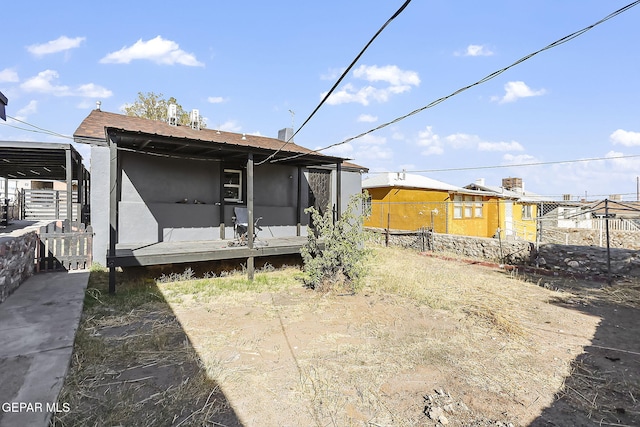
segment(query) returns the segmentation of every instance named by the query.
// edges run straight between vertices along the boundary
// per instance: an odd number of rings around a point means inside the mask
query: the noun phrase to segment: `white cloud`
[[[417,145],[426,147],[427,148],[420,153],[423,155],[439,155],[444,153],[443,144],[439,136],[432,131],[432,126],[427,126],[425,130],[420,132],[419,131]]]
[[[524,151],[524,147],[519,143],[515,141],[507,142],[489,142],[483,141],[478,143],[478,150],[481,151]]]
[[[444,149],[440,146],[430,146],[426,149],[422,151],[421,150],[421,154],[425,156],[436,155],[440,155],[444,153]]]
[[[337,80],[342,73],[344,72],[345,68],[331,68],[333,69],[329,69],[327,73],[323,74],[320,76],[321,80]]]
[[[59,77],[59,74],[54,70],[46,70],[39,73],[35,76],[28,79],[20,85],[22,89],[28,92],[49,93],[58,96],[64,96],[68,94],[70,90],[68,86],[56,85],[51,83]]]
[[[49,54],[56,53],[68,50],[79,47],[82,42],[87,38],[83,37],[70,38],[66,36],[62,36],[58,38],[58,39],[46,42],[46,43],[27,46],[27,50],[31,53],[37,56],[41,56]]]
[[[446,143],[455,149],[472,148],[478,146],[481,141],[480,136],[461,133],[445,136]]]
[[[504,164],[515,165],[540,162],[536,157],[526,154],[512,155],[514,154],[503,154],[503,160]]]
[[[371,134],[367,134],[357,139],[353,140],[348,143],[339,145],[324,151],[322,153],[348,158],[356,159],[361,162],[389,159],[393,157],[393,151],[386,145],[387,141],[386,137]]]
[[[7,68],[3,70],[0,70],[0,83],[9,83],[18,82],[19,80],[18,74],[15,70],[8,68]]]
[[[640,146],[640,132],[627,131],[619,129],[610,134],[610,139],[613,144],[618,144],[629,147],[634,146]]]
[[[234,120],[229,120],[219,125],[216,129],[223,131],[234,132],[238,132],[243,128]]]
[[[501,104],[506,103],[515,102],[517,99],[522,98],[545,95],[546,91],[545,89],[533,90],[527,86],[524,82],[520,81],[513,81],[505,84],[504,88],[505,90],[505,95],[502,97],[495,96],[490,99],[493,101],[497,101]]]
[[[101,63],[123,63],[127,64],[134,60],[140,59],[153,61],[158,64],[170,65],[179,64],[187,66],[204,66],[204,64],[198,61],[194,55],[181,50],[176,42],[169,40],[165,40],[160,35],[155,38],[145,41],[141,39],[129,47],[124,47],[118,51],[110,53],[100,60]]]
[[[328,105],[337,105],[347,103],[359,103],[366,106],[372,101],[376,101],[380,103],[388,101],[391,96],[410,91],[412,87],[419,85],[420,81],[418,73],[411,71],[405,71],[394,65],[382,66],[384,67],[362,65],[353,72],[354,78],[364,80],[370,83],[386,83],[387,87],[378,87],[371,84],[362,87],[358,87],[351,83],[347,83],[339,90],[333,93],[326,101]],[[321,98],[325,98],[327,92],[321,94]]]
[[[472,44],[468,46],[463,54],[463,56],[473,56],[471,57],[480,56],[490,56],[494,54],[490,49],[485,46],[481,45],[476,45]]]
[[[392,133],[391,138],[395,140],[399,140],[401,141],[405,139],[405,135],[403,133],[396,131]]]
[[[16,112],[16,118],[19,120],[26,121],[29,115],[34,114],[37,112],[38,101],[34,100],[31,100],[27,105],[20,109]]]
[[[93,83],[89,83],[81,85],[76,89],[74,91],[73,95],[76,96],[95,98],[107,98],[113,95],[112,91],[100,86]]]
[[[207,100],[210,103],[215,104],[222,103],[226,101],[226,99],[222,97],[208,97]]]
[[[361,78],[370,82],[377,82],[379,81],[386,82],[393,86],[410,85],[417,86],[421,83],[417,72],[411,71],[405,71],[394,65],[390,65],[379,67],[375,65],[371,66],[362,65],[352,72],[356,78]]]
[[[432,127],[428,126],[424,131],[419,132],[417,145],[429,147],[423,154],[429,155],[432,154],[443,154],[445,144],[454,149],[463,149],[483,151],[524,151],[524,147],[516,141],[506,142],[492,142],[483,140],[480,136],[471,134],[460,133],[452,134],[442,138],[438,135],[434,133]]]
[[[358,116],[357,121],[360,122],[372,123],[377,121],[379,117],[368,114],[362,114]]]
[[[59,78],[59,74],[54,70],[46,70],[39,73],[35,76],[28,79],[19,86],[27,92],[32,92],[48,94],[59,96],[73,96],[107,98],[113,95],[111,91],[93,83],[83,84],[75,88],[71,88],[65,85],[58,85],[54,82]]]

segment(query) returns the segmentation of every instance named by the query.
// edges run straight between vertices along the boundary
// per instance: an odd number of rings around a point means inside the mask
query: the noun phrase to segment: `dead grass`
[[[229,407],[218,387],[208,376],[182,328],[152,280],[121,282],[115,296],[107,294],[107,272],[94,268],[91,274],[82,318],[76,336],[71,366],[59,399],[71,408],[71,412],[54,414],[52,426],[82,426],[125,425],[149,426],[166,425],[202,425],[209,419],[229,418]]]
[[[411,251],[392,248],[375,248],[362,289],[355,295],[322,294],[302,288],[299,270],[292,268],[260,273],[249,283],[242,275],[166,283],[140,282],[121,286],[116,297],[105,295],[103,284],[90,284],[82,323],[77,340],[72,370],[60,401],[71,403],[73,415],[58,416],[55,425],[102,425],[101,416],[112,425],[200,425],[213,420],[220,425],[228,425],[230,406],[237,412],[237,425],[394,426],[430,425],[424,413],[423,397],[437,387],[453,392],[471,408],[467,412],[449,416],[461,425],[482,425],[482,419],[523,425],[535,418],[543,406],[551,403],[571,370],[570,364],[593,334],[597,320],[550,303],[574,298],[571,293],[554,291],[490,269],[423,257]],[[629,298],[620,292],[609,292],[609,298]]]

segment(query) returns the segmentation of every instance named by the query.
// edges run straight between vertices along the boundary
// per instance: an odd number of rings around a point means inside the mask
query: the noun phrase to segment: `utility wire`
[[[494,169],[511,168],[516,167],[539,166],[544,165],[565,164],[585,162],[599,161],[623,159],[636,158],[640,157],[640,155],[623,155],[621,156],[617,156],[593,158],[566,160],[557,161],[539,162],[523,163],[519,164],[486,166],[466,167],[452,168],[436,169],[432,169],[405,171],[411,173],[427,173],[440,172],[463,171],[473,170]],[[395,171],[384,171],[382,172],[368,172],[371,174],[390,173]]]
[[[284,147],[290,143],[300,130],[304,127],[320,108],[334,91],[368,48],[377,37],[386,27],[390,23],[407,7],[411,0],[406,0],[402,6],[394,13],[369,41],[352,62],[343,72],[339,78],[323,98],[317,106],[297,130],[293,134],[280,148],[270,155],[263,161],[256,163],[256,167],[270,160],[280,152]]]
[[[7,117],[17,122],[21,123],[34,128],[38,130],[24,128],[8,124],[9,123],[1,123],[4,125],[18,129],[37,133],[41,133],[68,139],[73,139],[73,137],[45,129],[21,120],[11,116],[7,115]]]
[[[509,65],[488,75],[472,84],[463,87],[448,95],[431,102],[427,105],[367,131],[360,134],[337,143],[332,144],[325,147],[314,150],[309,153],[303,153],[280,159],[272,160],[272,163],[275,162],[294,159],[308,154],[320,152],[336,146],[342,145],[376,131],[401,121],[409,117],[417,114],[425,110],[433,107],[452,97],[457,95],[473,87],[486,82],[498,76],[508,70],[547,50],[558,46],[578,37],[597,26],[630,9],[640,4],[640,0],[637,0],[608,15],[602,19],[584,28],[559,39],[540,49],[523,57]]]

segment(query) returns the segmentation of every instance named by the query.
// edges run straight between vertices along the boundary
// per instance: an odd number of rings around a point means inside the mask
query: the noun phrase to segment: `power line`
[[[271,160],[272,163],[280,161],[289,160],[301,157],[307,154],[316,153],[323,151],[336,146],[342,145],[371,133],[389,126],[437,105],[452,97],[457,95],[471,88],[486,82],[496,77],[510,69],[545,51],[558,46],[578,37],[597,26],[630,9],[640,4],[640,0],[637,0],[615,11],[598,21],[584,28],[559,39],[540,49],[523,57],[509,65],[488,75],[472,84],[463,87],[422,107],[402,116],[360,134],[337,143],[332,144],[325,147],[314,150],[309,153],[303,153],[280,159]]]
[[[270,160],[282,150],[286,145],[290,143],[297,134],[309,121],[334,91],[368,48],[377,37],[386,27],[393,20],[407,7],[411,0],[406,0],[402,6],[391,16],[369,41],[352,62],[343,72],[339,78],[323,98],[317,106],[302,124],[284,144],[276,151],[261,162],[256,163],[256,167]]]
[[[35,128],[36,130],[11,125],[7,123],[1,123],[6,126],[7,126],[21,130],[26,131],[45,134],[59,137],[69,139],[73,139],[73,137],[45,129],[21,120],[11,116],[7,115],[7,117],[17,122],[22,123],[28,126]]]
[[[564,164],[599,161],[623,159],[636,158],[640,157],[640,155],[624,155],[620,156],[590,158],[569,160],[523,163],[519,164],[503,165],[481,166],[435,169],[431,169],[407,171],[405,172],[414,173],[429,173],[440,172],[463,171],[475,170],[492,169],[498,169],[519,167],[538,166],[545,165]],[[371,174],[390,173],[395,171],[384,171],[382,172],[368,172]]]

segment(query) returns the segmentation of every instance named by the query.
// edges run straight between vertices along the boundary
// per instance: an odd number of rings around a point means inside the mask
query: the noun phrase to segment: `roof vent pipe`
[[[97,111],[101,111],[101,101],[98,100],[96,103],[96,109]]]

